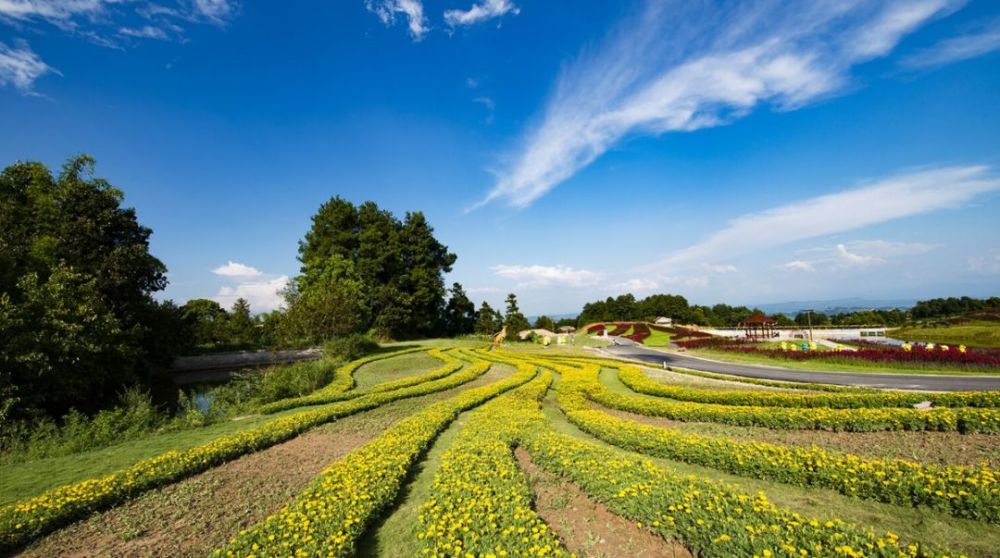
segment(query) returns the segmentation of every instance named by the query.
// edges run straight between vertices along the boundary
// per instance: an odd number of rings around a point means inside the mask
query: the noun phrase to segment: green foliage
[[[991,297],[987,299],[976,299],[968,297],[955,298],[956,297],[939,298],[922,301],[918,301],[910,311],[913,318],[918,319],[935,318],[951,316],[982,310],[995,310],[1000,309],[1000,297]]]
[[[339,255],[332,255],[324,261],[320,271],[316,271],[310,276],[301,276],[286,292],[288,310],[279,327],[280,337],[288,344],[310,344],[321,343],[328,339],[367,330],[370,319],[370,313],[365,294],[367,288],[356,271],[353,263]]]
[[[537,329],[546,329],[550,331],[555,331],[556,326],[553,320],[547,316],[543,315],[536,318],[536,319],[533,327]]]
[[[380,347],[376,341],[365,335],[359,334],[352,334],[332,339],[323,345],[324,353],[328,358],[345,361],[353,361],[374,353],[378,351]]]
[[[475,333],[483,335],[492,335],[498,332],[502,327],[503,323],[503,319],[502,315],[491,307],[485,300],[476,314],[476,320],[474,329]]]
[[[476,323],[476,313],[474,303],[469,299],[461,285],[457,282],[452,285],[450,292],[450,297],[445,308],[445,330],[448,336],[458,336],[473,333]]]
[[[442,330],[445,290],[442,274],[449,271],[456,258],[433,235],[433,230],[421,212],[408,212],[402,221],[370,201],[357,206],[337,196],[324,204],[312,219],[313,225],[299,246],[299,258],[302,263],[302,272],[296,283],[296,296],[289,310],[289,322],[307,337],[319,340],[331,336],[331,322],[298,324],[302,320],[309,321],[311,312],[295,312],[295,302],[317,304],[316,299],[323,301],[319,306],[337,310],[324,312],[329,319],[334,314],[344,323],[336,334],[364,331],[374,327],[380,336],[387,338],[402,338],[434,335]],[[354,283],[349,287],[339,287],[330,277],[344,274],[345,267],[351,271],[345,275]],[[325,291],[340,291],[327,297]]]
[[[509,293],[506,299],[506,313],[504,317],[504,324],[507,328],[508,336],[508,340],[519,340],[518,333],[531,327],[527,319],[520,311],[517,302],[515,293]]]
[[[138,223],[134,209],[121,207],[123,193],[104,180],[92,177],[94,160],[86,155],[69,159],[57,178],[39,162],[19,162],[4,168],[0,176],[0,390],[6,401],[0,404],[12,418],[26,418],[39,412],[58,417],[74,407],[86,411],[97,410],[123,386],[149,385],[151,364],[166,364],[185,339],[169,330],[178,326],[176,307],[157,304],[150,295],[166,286],[166,267],[148,252],[151,230]]]

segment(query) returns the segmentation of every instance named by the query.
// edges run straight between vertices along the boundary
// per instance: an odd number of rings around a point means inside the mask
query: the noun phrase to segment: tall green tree
[[[228,338],[227,323],[228,313],[217,301],[206,299],[191,299],[184,304],[181,309],[184,320],[188,323],[193,335],[195,344],[201,346],[211,346],[221,344]]]
[[[252,346],[256,345],[258,336],[257,324],[252,315],[249,303],[245,298],[238,298],[235,302],[232,308],[227,321],[228,337],[229,342],[233,345],[240,346]]]
[[[489,305],[485,300],[476,314],[475,333],[482,335],[491,335],[499,332],[503,325],[503,316]]]
[[[402,221],[372,202],[366,202],[357,207],[337,196],[322,205],[312,220],[312,226],[299,247],[299,258],[302,264],[301,275],[297,279],[297,290],[304,297],[328,282],[324,279],[328,267],[342,260],[351,262],[355,274],[363,286],[357,293],[369,318],[357,331],[374,328],[384,337],[399,338],[429,336],[441,333],[445,330],[444,316],[446,291],[443,274],[450,271],[456,257],[434,237],[433,229],[421,212],[408,212]]]
[[[445,308],[445,315],[446,331],[449,336],[465,335],[473,332],[476,324],[476,312],[474,303],[469,299],[461,285],[457,282],[452,285],[450,292],[450,296]]]
[[[116,390],[148,380],[150,365],[169,363],[177,346],[163,341],[172,336],[161,328],[175,327],[175,308],[155,303],[152,294],[166,287],[166,266],[149,252],[150,229],[139,223],[134,209],[121,206],[125,195],[105,180],[93,176],[94,160],[86,155],[69,159],[57,177],[39,162],[17,162],[0,172],[0,296],[4,297],[5,319],[15,322],[5,334],[17,339],[0,347],[0,357],[8,378],[47,378],[53,387],[87,377],[90,383],[87,390],[53,388],[51,394],[31,394],[43,385],[32,381],[17,386],[23,412],[29,412],[33,401],[43,405],[46,412],[59,413],[71,407],[92,408],[102,399],[96,393],[112,399]],[[47,348],[44,331],[58,340],[59,349]],[[16,324],[37,330],[33,343]],[[57,305],[51,310],[41,310],[41,300]],[[77,309],[67,307],[75,301]]]
[[[545,329],[550,331],[554,331],[556,326],[554,321],[548,316],[543,315],[538,317],[537,317],[533,326],[534,328],[539,329]]]
[[[509,293],[506,299],[506,313],[504,317],[504,325],[507,325],[508,338],[516,340],[518,339],[517,335],[518,333],[531,327],[527,319],[521,312],[518,306],[516,295],[513,293]]]

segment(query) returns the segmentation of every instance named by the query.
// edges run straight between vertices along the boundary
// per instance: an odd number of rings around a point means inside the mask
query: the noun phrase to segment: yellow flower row
[[[264,414],[270,414],[298,407],[331,403],[369,394],[395,390],[442,378],[462,368],[462,362],[441,349],[430,349],[428,354],[442,361],[442,366],[426,373],[406,377],[393,381],[381,383],[362,390],[349,389],[354,385],[353,374],[361,365],[387,357],[360,359],[366,362],[355,361],[337,370],[338,378],[323,388],[309,395],[284,399],[261,406],[259,410]],[[392,356],[398,356],[415,350],[408,350],[390,354]]]
[[[561,376],[558,388],[560,402],[572,422],[587,432],[611,444],[634,451],[706,466],[737,474],[798,485],[830,488],[847,495],[894,504],[928,506],[960,517],[1000,523],[1000,473],[985,465],[977,468],[924,465],[902,460],[866,459],[854,455],[829,452],[817,447],[791,447],[761,442],[741,442],[722,437],[705,436],[658,428],[611,416],[603,412],[589,409],[583,394],[598,381],[596,368],[577,369],[558,366]]]
[[[628,387],[640,393],[683,401],[729,405],[765,406],[769,407],[854,408],[910,407],[918,403],[929,400],[937,407],[972,407],[993,408],[1000,407],[1000,391],[985,391],[938,393],[924,393],[893,391],[850,393],[822,393],[810,394],[752,390],[703,389],[667,384],[652,380],[637,367],[617,361],[590,359],[577,359],[569,362],[590,365],[599,365],[618,369],[620,380]]]
[[[523,418],[505,417],[505,421],[528,424],[520,440],[536,464],[550,472],[572,480],[591,497],[607,505],[613,512],[637,522],[637,526],[680,541],[700,556],[712,557],[753,556],[758,557],[859,556],[900,558],[953,556],[922,545],[904,543],[893,533],[882,534],[834,519],[807,518],[774,505],[761,493],[754,496],[744,493],[734,485],[674,474],[657,467],[647,459],[552,431],[536,408],[522,407]],[[507,354],[511,361],[525,361],[562,372],[557,385],[561,404],[566,393],[571,396],[568,406],[572,413],[588,405],[573,384],[584,373],[578,369],[574,373],[547,359],[528,358]],[[596,369],[592,368],[585,379],[596,379]]]
[[[839,431],[925,430],[993,433],[1000,432],[1000,409],[988,408],[938,408],[927,410],[900,408],[871,408],[849,409],[764,407],[749,405],[725,405],[714,403],[685,402],[649,396],[613,393],[597,381],[586,387],[585,396],[607,407],[652,416],[661,416],[684,421],[713,422],[744,426],[760,426],[778,429],[821,429]],[[623,373],[633,366],[620,365]],[[553,366],[559,366],[556,362],[548,361]]]
[[[393,391],[367,394],[350,400],[277,418],[245,431],[224,436],[206,444],[182,451],[172,451],[139,462],[134,465],[104,477],[58,487],[39,496],[20,501],[0,508],[0,552],[19,546],[74,520],[134,497],[147,490],[176,481],[247,453],[260,450],[293,437],[311,428],[338,418],[374,408],[399,399],[423,395],[456,387],[485,373],[486,366],[470,366],[458,373],[444,378]]]
[[[465,426],[452,445],[442,456],[441,467],[435,479],[429,500],[421,505],[419,538],[421,542],[420,555],[431,557],[487,557],[570,556],[552,531],[532,509],[532,493],[526,478],[513,456],[512,447],[527,427],[544,419],[537,411],[539,399],[543,396],[551,381],[551,373],[545,372],[541,377],[522,387],[485,405],[471,414]],[[519,369],[536,367],[520,362]],[[511,360],[490,358],[506,363]]]
[[[213,552],[213,556],[225,557],[310,556],[349,556],[354,553],[356,541],[373,518],[395,498],[415,460],[427,449],[435,437],[462,411],[477,406],[499,394],[530,381],[536,374],[536,368],[528,365],[509,378],[483,387],[470,390],[444,401],[434,404],[415,414],[398,422],[370,443],[350,453],[327,468],[313,484],[283,509],[250,529],[243,531],[226,546]],[[490,363],[477,360],[470,368],[486,371]]]

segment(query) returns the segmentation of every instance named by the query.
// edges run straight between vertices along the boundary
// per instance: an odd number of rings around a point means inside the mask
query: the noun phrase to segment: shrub
[[[344,361],[350,361],[358,359],[373,353],[379,350],[380,346],[374,339],[362,334],[353,334],[334,338],[325,343],[323,347],[323,352],[327,357]]]

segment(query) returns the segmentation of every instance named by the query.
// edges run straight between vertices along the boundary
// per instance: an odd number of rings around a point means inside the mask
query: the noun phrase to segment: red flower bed
[[[639,343],[643,343],[645,339],[649,337],[651,334],[650,328],[646,324],[642,323],[637,323],[633,325],[633,334],[628,336],[628,338]]]
[[[605,325],[603,324],[596,324],[591,326],[587,329],[587,333],[590,334],[595,334],[605,330]]]
[[[613,336],[618,336],[623,335],[633,324],[625,322],[627,323],[619,323],[615,324],[616,328],[607,334]]]
[[[785,351],[778,349],[761,348],[748,343],[727,339],[719,339],[718,342],[696,341],[677,344],[686,348],[711,348],[748,354],[756,354],[778,359],[801,361],[828,358],[859,360],[873,362],[931,364],[940,364],[975,367],[992,368],[1000,367],[1000,350],[968,350],[963,353],[952,346],[947,352],[937,347],[930,350],[917,346],[908,351],[900,347],[874,343],[860,343],[861,348],[855,351],[830,352],[826,351]]]
[[[679,348],[692,349],[707,348],[722,349],[726,350],[740,348],[740,346],[750,343],[743,340],[721,337],[710,337],[701,337],[693,339],[673,341]]]

